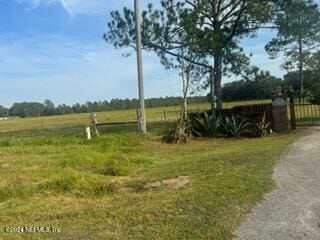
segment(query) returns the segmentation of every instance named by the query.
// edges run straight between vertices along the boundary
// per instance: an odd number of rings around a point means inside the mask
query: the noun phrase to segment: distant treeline
[[[30,102],[14,103],[10,108],[6,108],[0,105],[0,117],[15,116],[23,117],[38,116],[65,115],[63,114],[82,113],[97,112],[117,110],[136,109],[139,104],[138,99],[113,99],[110,101],[103,101],[87,102],[83,104],[78,103],[70,106],[64,104],[55,106],[53,102],[49,100],[46,100],[42,103],[34,102]],[[151,98],[145,100],[145,105],[147,108],[172,106],[181,105],[183,101],[182,97],[162,97],[160,98]],[[188,98],[188,101],[190,104],[195,103],[201,103],[208,102],[207,97],[201,96],[193,96]]]
[[[265,99],[269,99],[273,96],[279,94],[280,91],[287,94],[292,92],[295,96],[299,96],[300,84],[298,74],[298,72],[291,72],[284,76],[284,79],[275,77],[266,72],[260,71],[248,76],[246,79],[225,84],[222,91],[223,99],[225,101],[229,101]],[[136,109],[139,104],[137,99],[113,99],[110,101],[102,101],[88,102],[84,104],[75,103],[72,107],[64,104],[56,106],[49,100],[45,100],[44,103],[29,102],[15,103],[8,109],[0,106],[0,117],[15,116],[23,117],[36,116],[44,116],[94,112],[131,109]],[[320,73],[311,71],[304,71],[305,98],[315,103],[320,104]],[[147,108],[173,106],[181,105],[183,101],[182,97],[162,97],[160,98],[154,98],[146,99],[145,104]],[[210,102],[209,97],[203,96],[193,96],[188,98],[189,104]]]

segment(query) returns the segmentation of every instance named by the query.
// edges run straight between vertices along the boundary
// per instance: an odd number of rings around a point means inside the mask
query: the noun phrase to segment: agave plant
[[[271,131],[271,122],[267,122],[266,116],[266,112],[264,112],[260,121],[254,125],[254,126],[256,130],[256,136],[261,137],[262,137],[270,133]]]
[[[194,135],[202,137],[210,137],[212,136],[218,131],[220,123],[219,118],[216,117],[212,115],[210,115],[205,112],[203,114],[199,114],[199,115],[195,117],[194,123],[192,129],[192,133],[193,131]]]
[[[231,137],[236,137],[240,136],[247,131],[249,126],[250,126],[250,123],[245,120],[247,119],[242,119],[239,117],[235,115],[233,115],[229,117],[224,117],[224,119],[221,124],[220,127],[223,133]]]

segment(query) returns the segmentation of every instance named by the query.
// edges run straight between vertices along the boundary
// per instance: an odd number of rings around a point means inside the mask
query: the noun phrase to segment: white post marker
[[[90,140],[91,140],[91,132],[90,127],[86,127],[87,139]]]

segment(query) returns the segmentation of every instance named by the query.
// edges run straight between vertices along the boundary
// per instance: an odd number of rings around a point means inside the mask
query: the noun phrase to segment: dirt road
[[[239,228],[236,233],[236,239],[241,240],[320,240],[320,128],[316,127],[310,136],[305,137],[290,146],[288,154],[282,158],[277,167],[274,176],[277,183],[277,189],[273,192],[267,195],[265,200],[253,210],[244,223]]]

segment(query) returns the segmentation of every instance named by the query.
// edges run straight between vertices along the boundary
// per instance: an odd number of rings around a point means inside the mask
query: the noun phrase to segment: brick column
[[[272,99],[272,108],[273,124],[272,122],[273,131],[277,133],[286,132],[289,130],[288,121],[288,107],[287,96],[277,96]]]

